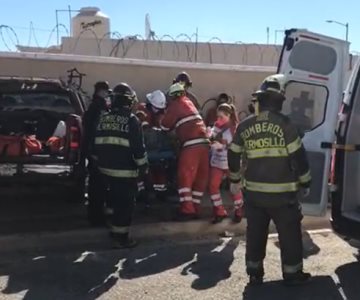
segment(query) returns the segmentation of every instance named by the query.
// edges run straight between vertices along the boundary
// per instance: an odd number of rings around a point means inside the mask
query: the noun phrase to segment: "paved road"
[[[266,262],[266,283],[260,288],[250,288],[246,286],[247,281],[244,265],[244,242],[242,238],[183,240],[172,241],[162,240],[144,242],[137,248],[131,251],[121,251],[113,250],[106,245],[97,245],[93,250],[80,247],[65,252],[67,241],[64,241],[64,248],[49,253],[40,251],[15,253],[0,260],[0,299],[54,300],[77,299],[119,299],[123,300],[150,299],[204,299],[297,300],[329,300],[360,299],[360,264],[357,259],[357,251],[328,230],[310,234],[305,234],[304,238],[306,249],[305,267],[315,275],[313,282],[307,286],[295,288],[284,288],[280,282],[279,254],[276,237],[270,237],[268,245],[268,254]]]

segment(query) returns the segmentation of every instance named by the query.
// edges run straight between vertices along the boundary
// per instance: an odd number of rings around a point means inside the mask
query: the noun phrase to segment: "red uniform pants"
[[[227,213],[223,205],[222,196],[221,198],[220,188],[222,181],[224,177],[228,176],[228,170],[224,170],[216,167],[211,167],[210,169],[209,190],[210,196],[213,204],[214,210],[214,216],[227,216]],[[243,200],[243,196],[241,192],[231,196],[234,203],[235,213],[242,213]]]
[[[200,203],[206,189],[209,170],[209,147],[206,145],[198,145],[191,147],[185,148],[180,151],[178,163],[178,189],[181,204],[180,211],[183,214],[199,214]]]

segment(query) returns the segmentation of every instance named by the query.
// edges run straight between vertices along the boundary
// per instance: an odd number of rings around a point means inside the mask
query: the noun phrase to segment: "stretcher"
[[[154,172],[152,175],[159,179],[157,176],[165,176],[166,180],[166,186],[167,191],[171,193],[172,190],[176,191],[176,156],[177,150],[175,139],[174,139],[166,133],[157,128],[149,128],[144,130],[144,139],[145,145],[147,152],[150,170]],[[149,185],[148,181],[145,185]]]

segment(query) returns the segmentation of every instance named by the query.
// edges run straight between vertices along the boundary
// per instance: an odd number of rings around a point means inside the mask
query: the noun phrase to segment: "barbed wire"
[[[81,38],[86,32],[90,32],[94,37],[96,41],[97,45],[98,53],[99,56],[101,56],[101,48],[100,41],[95,31],[94,30],[90,28],[85,28],[87,29],[82,30],[79,34],[76,39],[76,41],[72,50],[75,51]]]
[[[227,52],[225,48],[224,44],[220,38],[216,37],[212,37],[207,43],[209,51],[209,54],[210,58],[209,56],[210,63],[213,63],[212,50],[212,46],[211,48],[212,43],[210,42],[214,41],[218,41],[220,45],[222,45],[224,56],[224,60],[226,60]]]
[[[170,35],[167,34],[163,35],[161,38],[160,36],[160,41],[163,41],[164,38],[169,38],[173,41],[175,48],[176,46],[177,54],[177,58],[181,57],[180,56],[180,52],[179,47],[177,41]]]
[[[29,37],[28,42],[28,46],[32,45],[31,44],[32,37],[34,37],[34,41],[36,46],[39,48],[40,48],[40,45],[37,38],[33,24],[33,22],[30,22]]]
[[[70,33],[68,29],[64,24],[60,23],[55,26],[54,26],[49,35],[48,41],[47,42],[45,48],[48,48],[50,45],[52,37],[56,30],[59,30],[59,28],[64,28],[67,35],[68,36],[70,36]]]
[[[10,47],[8,45],[5,39],[3,30],[6,29],[7,31],[8,36],[11,41],[15,47],[20,44],[19,41],[18,36],[16,32],[11,26],[5,25],[0,25],[0,35],[4,45],[8,50],[8,51],[12,51]],[[10,36],[9,31],[14,35],[16,39],[16,43],[12,40],[11,35]]]
[[[190,53],[190,45],[193,45],[192,40],[190,36],[184,33],[182,33],[177,36],[176,37],[175,39],[177,40],[183,37],[184,37],[188,40],[189,44],[187,43],[184,44],[185,47],[187,52],[187,57],[188,61],[192,62],[192,53]]]
[[[280,47],[275,45],[244,44],[241,40],[231,44],[225,43],[218,37],[213,37],[206,42],[202,41],[198,41],[198,34],[194,33],[190,35],[185,33],[181,33],[174,37],[168,34],[160,36],[154,35],[150,41],[139,34],[126,36],[117,31],[108,32],[99,37],[97,32],[90,28],[86,28],[77,35],[71,43],[64,39],[62,46],[67,45],[63,50],[66,53],[76,53],[81,54],[83,50],[88,54],[100,56],[105,56],[127,58],[137,58],[161,60],[166,60],[231,64],[258,65],[276,65],[280,54]],[[21,45],[17,33],[11,26],[5,25],[0,25],[0,40],[8,51],[14,51],[13,46]],[[34,40],[37,46],[47,52],[53,38],[55,31],[61,28],[65,31],[67,37],[70,37],[70,33],[67,27],[63,24],[59,24],[51,30],[45,47],[41,47],[39,40],[36,34],[36,29],[32,23],[29,29],[29,37],[28,46],[34,37]],[[80,42],[84,35],[90,33],[91,39],[86,39],[86,49],[78,49],[82,42]],[[206,48],[208,53],[206,56]],[[166,46],[167,51],[164,50]]]

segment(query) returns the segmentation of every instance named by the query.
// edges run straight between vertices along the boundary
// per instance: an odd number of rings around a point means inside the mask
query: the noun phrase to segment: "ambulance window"
[[[328,95],[328,91],[326,87],[317,85],[292,81],[287,84],[286,91],[286,100],[283,107],[283,113],[289,117],[296,126],[303,132],[310,131],[322,124],[325,118],[327,101]]]
[[[301,41],[296,43],[290,55],[289,60],[290,65],[295,69],[301,70],[314,73],[323,75],[327,75],[331,73],[334,69],[336,65],[337,60],[337,56],[336,52],[333,48],[311,42],[305,41]]]

